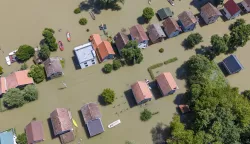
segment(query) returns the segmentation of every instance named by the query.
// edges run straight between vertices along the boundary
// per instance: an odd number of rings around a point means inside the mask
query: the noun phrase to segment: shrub
[[[115,92],[112,90],[108,88],[104,89],[101,95],[102,96],[104,101],[106,104],[110,104],[114,102],[115,96]]]
[[[22,64],[20,69],[22,70],[26,70],[28,67],[29,66],[25,63]]]
[[[77,14],[81,13],[81,9],[79,7],[75,9],[74,12],[76,14]]]
[[[60,62],[63,69],[65,66],[65,60],[64,59],[60,60]]]
[[[246,90],[242,92],[242,95],[250,100],[250,90]]]
[[[118,70],[122,65],[120,61],[121,60],[113,60],[113,68],[114,70]]]
[[[173,62],[177,61],[179,59],[176,57],[169,59],[166,61],[164,61],[165,66],[166,65]]]
[[[86,18],[82,18],[79,20],[79,24],[82,25],[86,25],[88,21],[87,20]]]
[[[185,44],[187,48],[193,48],[193,47],[201,42],[202,42],[203,37],[198,33],[193,33],[189,35],[185,40]]]
[[[86,32],[89,32],[91,30],[87,29],[86,28]]]
[[[39,83],[43,81],[45,78],[44,67],[40,65],[32,65],[30,70],[28,74],[29,77],[32,77],[35,83]]]
[[[58,44],[57,46],[56,40],[54,36],[55,31],[53,29],[49,28],[45,28],[42,33],[42,34],[44,37],[44,43],[48,46],[50,51],[56,51],[58,48]]]
[[[143,9],[143,15],[142,15],[146,20],[147,22],[151,20],[154,15],[154,12],[152,8],[148,7],[147,7]]]
[[[17,136],[17,144],[27,144],[27,138],[25,133],[23,133]]]
[[[38,92],[34,85],[27,85],[24,89],[23,91],[24,93],[23,97],[24,95],[24,100],[28,102],[30,102],[38,99]]]
[[[11,88],[13,89],[9,89],[3,96],[3,102],[6,107],[10,109],[13,108],[15,108],[20,107],[24,105],[25,101],[23,97],[23,93],[20,89],[16,88]]]
[[[152,70],[159,67],[163,66],[163,63],[158,63],[156,64],[155,64],[149,67],[148,70],[149,73],[151,78],[152,78],[153,81],[155,78],[154,74]]]
[[[50,50],[48,46],[49,45],[43,44],[45,45],[42,45],[40,50],[38,54],[39,58],[43,60],[45,60],[49,58],[50,56]]]
[[[18,49],[16,53],[16,57],[20,60],[22,61],[26,61],[31,57],[33,56],[35,52],[34,48],[28,45],[21,45]]]
[[[149,110],[145,109],[144,110],[142,113],[141,111],[140,118],[142,121],[146,121],[150,119],[152,116],[152,114]]]
[[[164,51],[163,47],[162,49],[161,47],[159,50],[160,53],[163,53]]]
[[[106,73],[110,73],[112,71],[113,67],[111,64],[105,64],[103,68],[103,71]]]
[[[3,74],[3,69],[0,65],[0,75]]]

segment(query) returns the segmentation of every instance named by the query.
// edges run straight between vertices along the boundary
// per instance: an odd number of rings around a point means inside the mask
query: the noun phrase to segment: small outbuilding
[[[47,78],[50,79],[51,79],[62,76],[63,75],[63,71],[60,58],[56,57],[51,57],[53,58],[49,58],[44,62],[44,66]]]
[[[45,140],[44,137],[44,132],[43,125],[41,121],[34,121],[30,122],[26,127],[25,130],[28,144],[32,144],[44,141]]]
[[[87,103],[89,104],[85,104],[81,109],[81,112],[85,123],[87,126],[89,133],[90,137],[97,135],[103,132],[104,132],[103,123],[102,125],[101,116],[102,118],[100,111],[98,107],[98,104],[94,103]]]
[[[231,55],[229,56],[222,61],[222,63],[225,68],[230,75],[233,74],[237,73],[243,69],[243,68],[242,64],[241,64],[236,56],[237,55]]]
[[[131,85],[131,88],[134,96],[137,103],[137,104],[141,104],[151,100],[153,96],[151,90],[149,88],[148,84],[144,81],[137,81],[137,82]]]
[[[163,73],[156,77],[156,79],[158,86],[160,89],[163,96],[165,96],[175,93],[177,89],[179,89],[171,73],[170,72],[166,72],[164,73]]]
[[[224,8],[223,10],[225,15],[227,19],[233,19],[239,16],[241,12],[241,9],[240,8],[234,0],[229,0],[224,4]]]
[[[169,17],[172,17],[173,15],[173,13],[169,7],[165,7],[167,8],[163,8],[157,11],[157,15],[159,16],[160,20],[163,20]]]
[[[163,41],[166,36],[164,32],[159,24],[152,24],[147,27],[147,31],[149,35],[149,37],[153,44],[154,43],[155,43]]]

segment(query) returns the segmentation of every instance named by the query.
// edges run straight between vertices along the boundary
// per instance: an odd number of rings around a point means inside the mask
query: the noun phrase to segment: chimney
[[[51,63],[48,64],[51,65]]]

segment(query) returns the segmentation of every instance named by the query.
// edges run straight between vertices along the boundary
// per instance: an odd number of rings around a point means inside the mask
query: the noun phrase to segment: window
[[[85,66],[86,67],[88,67],[87,63]]]
[[[93,59],[90,61],[94,62],[96,60]]]
[[[87,65],[87,62],[84,62],[85,65]]]
[[[95,64],[95,62],[92,62],[92,64]]]

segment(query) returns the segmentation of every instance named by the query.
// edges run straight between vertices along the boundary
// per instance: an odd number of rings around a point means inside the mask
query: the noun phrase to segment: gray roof
[[[170,8],[166,7],[168,8],[163,8],[157,11],[157,13],[160,19],[162,20],[167,18],[168,17],[172,17],[173,15],[172,10],[171,12]]]
[[[196,24],[198,22],[196,18],[191,11],[185,11],[180,14],[178,16],[179,21],[180,21],[185,28],[193,24]]]
[[[58,73],[62,73],[63,71],[60,60],[58,57],[53,57],[48,59],[44,62],[44,66],[46,73],[47,77],[49,77],[54,74]]]
[[[127,35],[121,32],[118,32],[116,36],[115,37],[115,41],[117,49],[120,50],[125,47],[125,46],[129,41],[129,39]]]
[[[238,72],[243,69],[243,67],[236,56],[235,55],[231,55],[229,56],[223,60],[223,63],[229,74],[232,74]]]
[[[153,24],[149,25],[147,29],[149,36],[150,40],[153,42],[155,42],[157,39],[166,37],[165,33],[164,32],[159,24]]]
[[[97,119],[90,121],[87,123],[87,127],[90,135],[91,137],[101,133],[105,131],[104,130],[101,119]]]
[[[89,43],[88,43],[75,47],[74,50],[75,53],[79,63],[82,69],[82,67],[85,67],[85,64],[84,63],[91,60],[95,60],[96,58],[96,54],[90,41]]]

